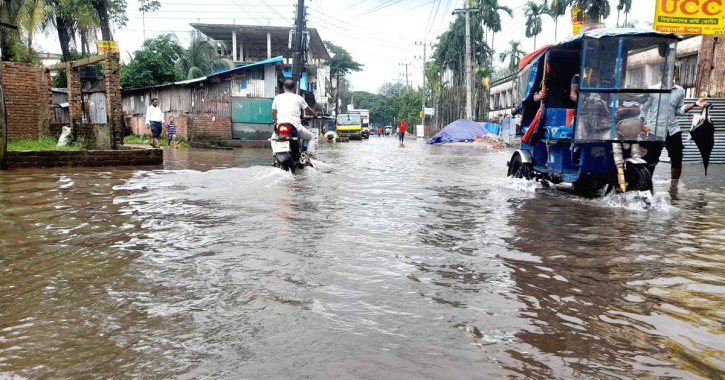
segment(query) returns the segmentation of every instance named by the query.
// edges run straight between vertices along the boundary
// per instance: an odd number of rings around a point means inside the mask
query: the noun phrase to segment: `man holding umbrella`
[[[682,141],[682,132],[677,117],[684,116],[695,107],[706,108],[710,105],[705,98],[701,98],[697,102],[686,105],[684,101],[685,97],[685,91],[683,87],[675,85],[671,93],[663,95],[657,94],[650,97],[641,108],[640,118],[645,121],[647,125],[655,125],[658,121],[665,122],[668,129],[665,146],[669,154],[671,165],[671,170],[672,188],[677,187],[682,171],[683,152],[684,148]],[[655,166],[659,161],[663,146],[659,144],[647,146],[650,165],[650,171],[653,175]],[[652,106],[660,103],[659,116],[654,111],[648,118],[648,112]]]

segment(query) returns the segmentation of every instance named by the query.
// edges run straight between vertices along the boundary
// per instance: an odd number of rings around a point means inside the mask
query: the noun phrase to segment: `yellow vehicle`
[[[337,118],[337,133],[339,137],[347,137],[351,139],[362,139],[362,119],[361,114],[357,113],[341,113]]]

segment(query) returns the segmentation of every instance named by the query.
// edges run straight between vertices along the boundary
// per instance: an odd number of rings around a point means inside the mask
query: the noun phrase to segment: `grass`
[[[83,150],[81,144],[73,143],[64,147],[56,147],[57,141],[54,137],[43,137],[39,139],[21,139],[9,141],[7,148],[8,151],[78,151]]]
[[[124,144],[149,145],[150,145],[151,141],[151,137],[130,135],[124,138]],[[190,148],[190,144],[186,141],[182,140],[178,140],[176,145],[182,148]],[[168,140],[161,138],[160,137],[159,142],[159,146],[169,146]]]

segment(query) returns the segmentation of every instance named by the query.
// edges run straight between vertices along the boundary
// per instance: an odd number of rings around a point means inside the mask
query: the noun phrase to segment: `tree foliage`
[[[343,77],[352,72],[357,72],[361,71],[364,65],[354,60],[348,51],[328,41],[324,41],[325,46],[333,56],[328,62],[333,77],[338,76]]]
[[[220,46],[226,50],[226,45],[222,42],[216,41],[205,36],[198,31],[191,32],[191,41],[188,49],[185,50],[178,60],[178,68],[185,75],[187,79],[193,79],[212,74],[219,71],[230,69],[236,67],[231,60],[222,58],[217,47]]]
[[[446,32],[439,37],[439,42],[436,46],[433,58],[442,71],[447,69],[452,71],[459,85],[464,82],[465,74],[465,21],[464,17],[459,15]],[[474,13],[471,16],[470,27],[473,64],[477,66],[490,66],[492,51],[486,43],[484,37],[481,16]]]
[[[599,22],[600,19],[605,19],[610,16],[611,8],[609,0],[574,0],[573,4],[582,9],[586,12],[588,22]]]
[[[130,63],[121,69],[121,83],[122,87],[127,88],[150,86],[168,83],[185,79],[185,75],[178,69],[176,64],[180,59],[184,53],[184,49],[180,46],[176,38],[171,35],[162,35],[154,39],[147,39],[144,43],[142,49],[134,52],[133,58]]]
[[[502,63],[509,59],[508,70],[511,72],[516,72],[518,69],[519,63],[522,57],[524,57],[526,53],[521,49],[521,43],[518,41],[509,41],[510,49],[499,54],[499,59]]]
[[[536,49],[536,36],[541,33],[542,29],[543,18],[542,16],[548,13],[548,8],[545,0],[542,0],[542,3],[537,3],[533,1],[529,1],[526,5],[525,15],[526,19],[526,37],[530,38],[534,37],[534,49]]]

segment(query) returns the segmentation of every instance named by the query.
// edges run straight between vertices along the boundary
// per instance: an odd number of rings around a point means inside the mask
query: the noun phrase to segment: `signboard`
[[[580,8],[576,7],[572,7],[571,13],[572,15],[573,35],[577,35],[582,33],[582,27],[586,22],[586,15],[584,11]]]
[[[725,34],[725,1],[721,0],[656,0],[656,10],[655,14],[654,31],[683,34],[708,35],[718,35]]]
[[[593,30],[597,29],[601,29],[606,28],[606,25],[603,23],[597,23],[595,24],[586,24],[581,26],[581,33],[584,33]]]
[[[433,108],[424,108],[424,111],[425,115],[429,116],[433,116],[434,114],[435,109]]]
[[[118,53],[119,51],[119,46],[117,42],[113,41],[108,41],[98,40],[97,43],[97,47],[98,53],[99,55],[103,55],[107,53]]]

